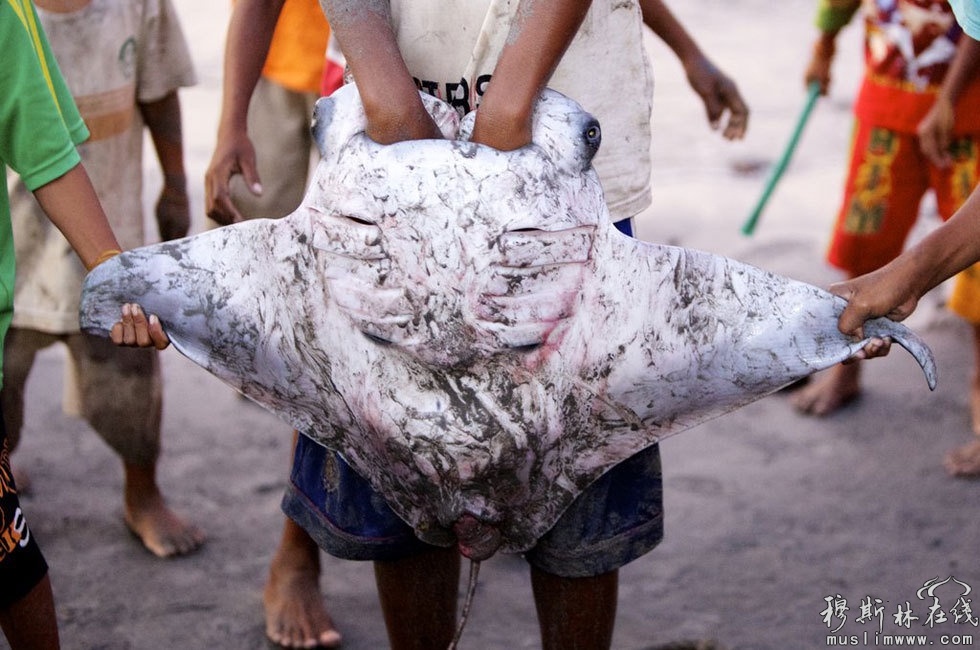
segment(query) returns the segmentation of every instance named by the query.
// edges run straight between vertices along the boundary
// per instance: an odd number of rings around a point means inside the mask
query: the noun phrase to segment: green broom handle
[[[780,159],[771,172],[764,189],[754,209],[742,229],[743,235],[751,235],[756,227],[757,222],[775,187],[782,176],[792,156],[818,97],[820,93],[820,84],[816,81],[811,81],[808,87],[806,102],[797,122],[791,137]]]

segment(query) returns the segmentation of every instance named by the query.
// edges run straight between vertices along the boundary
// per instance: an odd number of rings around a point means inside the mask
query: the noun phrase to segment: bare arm
[[[965,88],[975,79],[980,67],[980,42],[963,33],[957,46],[956,54],[944,79],[933,106],[917,127],[919,145],[924,155],[937,166],[945,168],[952,164],[949,150],[955,118],[955,105]]]
[[[846,282],[833,285],[831,291],[848,299],[848,304],[839,320],[839,329],[845,334],[861,336],[863,323],[870,318],[885,316],[894,320],[902,320],[913,312],[920,297],[945,280],[980,260],[980,192],[974,191],[956,214],[948,221],[887,265],[875,271]]]
[[[367,135],[377,142],[385,144],[406,140],[441,137],[438,129],[425,110],[412,77],[401,55],[392,29],[388,3],[384,0],[321,0],[321,5],[341,49],[344,53],[350,71],[358,87],[368,120]]]
[[[479,111],[474,128],[473,139],[501,150],[511,150],[529,143],[531,136],[531,115],[534,103],[547,83],[579,28],[591,4],[590,0],[521,0],[506,46],[501,53]]]
[[[813,47],[813,53],[806,69],[804,81],[806,86],[814,82],[819,83],[820,93],[825,96],[828,92],[831,81],[831,68],[836,49],[836,39],[841,29],[849,23],[860,7],[861,0],[819,0],[818,5],[816,23],[820,33]]]
[[[139,107],[145,123],[150,133],[163,174],[164,181],[162,190],[156,206],[156,218],[161,238],[166,241],[186,236],[190,226],[190,213],[184,164],[180,105],[177,92],[173,91],[161,99],[153,102],[140,103]]]
[[[644,23],[672,50],[682,64],[692,89],[702,98],[711,128],[718,128],[724,112],[728,110],[729,116],[722,135],[731,140],[743,138],[748,125],[749,111],[734,82],[717,68],[705,55],[697,43],[680,22],[661,0],[640,0]]]
[[[497,63],[474,126],[473,140],[504,150],[519,148],[530,141],[531,110],[540,91],[544,87],[579,27],[590,5],[589,0],[522,0],[506,46]],[[404,140],[439,136],[439,132],[423,107],[416,87],[400,53],[390,23],[388,4],[383,0],[356,2],[352,0],[321,0],[321,4],[356,81],[368,118],[368,135],[378,142],[389,143]]]
[[[93,269],[103,252],[119,250],[119,245],[112,231],[87,172],[82,164],[78,164],[64,175],[36,189],[33,194],[48,217],[63,234],[88,270]]]
[[[831,82],[831,69],[836,50],[836,38],[839,31],[826,31],[820,33],[814,45],[811,57],[804,74],[804,82],[806,86],[815,81],[819,84],[821,95],[827,95]]]
[[[222,104],[215,150],[205,175],[205,209],[208,216],[223,224],[241,221],[241,216],[230,199],[229,184],[232,175],[241,174],[249,188],[256,194],[261,194],[261,185],[255,165],[255,152],[247,133],[247,117],[249,104],[266,58],[278,18],[285,0],[237,0],[230,19],[224,56]]]
[[[79,256],[86,268],[90,270],[113,254],[119,253],[119,245],[110,227],[94,188],[83,165],[79,164],[62,176],[36,189],[34,195],[47,216],[62,233]],[[169,340],[155,316],[147,319],[139,308],[126,306],[120,321],[112,328],[111,337],[116,344],[163,349],[169,345]]]

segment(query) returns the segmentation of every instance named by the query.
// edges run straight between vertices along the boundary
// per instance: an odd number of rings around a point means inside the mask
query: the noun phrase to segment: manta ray
[[[355,87],[351,84],[316,104],[313,129],[322,157],[301,207],[283,219],[251,221],[123,253],[93,270],[84,284],[81,328],[106,336],[126,302],[158,315],[174,346],[191,360],[323,445],[340,452],[426,543],[458,547],[471,559],[527,550],[550,528],[572,500],[612,466],[664,438],[731,411],[856,354],[869,340],[851,340],[836,329],[845,300],[816,287],[707,252],[643,242],[621,235],[612,224],[592,161],[602,139],[599,123],[570,98],[546,89],[535,108],[531,144],[506,153],[469,141],[473,122],[439,100],[421,95],[446,138],[379,145],[364,134],[366,119]],[[929,349],[911,330],[888,319],[867,322],[867,337],[890,337],[914,355],[934,388],[936,368]]]

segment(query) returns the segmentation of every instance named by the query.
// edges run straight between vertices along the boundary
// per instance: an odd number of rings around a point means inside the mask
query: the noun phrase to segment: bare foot
[[[966,478],[980,478],[980,438],[978,438],[949,452],[944,459],[944,466],[949,474],[955,477]],[[975,376],[971,383],[970,404],[972,427],[975,434],[980,436],[980,377]]]
[[[266,623],[266,634],[271,641],[285,648],[340,648],[342,637],[336,629],[323,601],[319,585],[320,569],[318,548],[300,527],[288,519],[282,539],[270,566],[269,575],[263,594]]]
[[[796,410],[803,414],[820,417],[828,415],[841,408],[857,398],[861,393],[859,363],[846,364],[840,364],[830,369],[822,376],[818,377],[792,395],[791,401]]]
[[[202,546],[207,538],[200,529],[184,520],[169,508],[161,494],[157,491],[156,495],[141,499],[136,504],[127,499],[125,518],[126,525],[142,542],[145,547],[157,557],[165,558],[189,554]]]
[[[980,440],[973,440],[973,441],[955,449],[947,454],[944,460],[944,465],[948,473],[953,476],[963,478],[980,478]]]
[[[158,557],[165,558],[189,554],[199,548],[205,541],[206,537],[200,529],[184,520],[168,507],[155,479],[155,466],[140,466],[124,463],[125,481],[124,496],[126,525],[142,542],[147,549]]]
[[[980,437],[980,377],[975,377],[971,383],[970,406],[971,410],[972,428],[976,435]],[[16,480],[16,471],[15,478]]]

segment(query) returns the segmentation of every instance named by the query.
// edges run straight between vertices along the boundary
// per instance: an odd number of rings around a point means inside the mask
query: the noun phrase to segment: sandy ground
[[[954,623],[953,603],[965,589],[952,582],[936,591],[948,621],[927,626],[932,599],[919,591],[930,579],[950,577],[980,589],[976,483],[947,478],[940,464],[945,451],[970,439],[965,387],[973,367],[967,327],[941,310],[939,290],[910,321],[937,354],[940,388],[930,394],[913,360],[901,350],[867,365],[865,397],[832,417],[816,420],[796,416],[784,395],[776,395],[663,442],[668,530],[663,545],[621,571],[621,598],[614,648],[635,650],[679,639],[714,638],[731,650],[783,650],[827,647],[826,597],[847,603],[846,619],[839,632],[866,646],[885,645],[885,635],[922,634],[935,646],[980,644],[980,627]],[[23,501],[50,563],[65,649],[265,648],[260,591],[282,521],[278,505],[288,465],[289,429],[172,351],[166,354],[165,450],[158,472],[172,505],[205,528],[211,540],[192,557],[162,562],[143,550],[122,525],[120,462],[84,424],[61,415],[61,351],[42,354],[29,386],[28,426],[15,462],[31,472],[34,493]],[[849,110],[860,72],[860,35],[856,25],[842,35],[834,91],[818,105],[795,158],[752,238],[739,232],[803,104],[801,75],[813,35],[810,0],[689,0],[672,4],[714,60],[737,80],[754,113],[747,140],[729,145],[709,130],[676,62],[662,44],[649,43],[658,80],[654,115],[655,203],[639,222],[641,238],[711,250],[823,286],[837,277],[821,262],[829,224],[837,203],[850,124]],[[182,94],[196,229],[203,223],[202,177],[213,146],[227,8],[222,0],[177,0],[199,69],[200,85]],[[517,557],[496,557],[485,566],[462,648],[537,648],[537,630],[525,564]],[[324,558],[323,590],[349,650],[382,648],[386,646],[370,565]],[[868,596],[882,600],[882,621],[862,624],[860,602]],[[917,619],[907,628],[894,624],[897,609],[910,607]],[[148,192],[159,186],[150,173]]]

